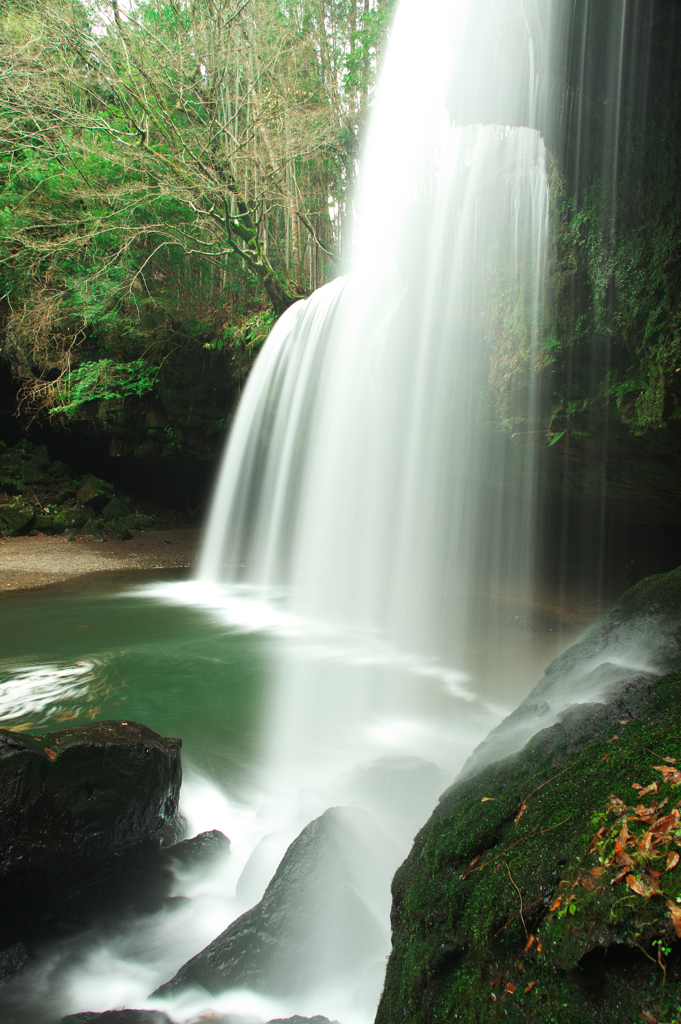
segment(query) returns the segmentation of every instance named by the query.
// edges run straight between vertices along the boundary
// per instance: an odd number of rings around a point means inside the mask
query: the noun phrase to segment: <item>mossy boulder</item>
[[[97,511],[101,511],[112,499],[114,495],[113,487],[92,474],[83,479],[78,490],[76,495],[77,499],[80,503],[88,505]]]
[[[460,780],[446,791],[393,881],[393,945],[376,1024],[521,1021],[592,1024],[673,1020],[681,1000],[681,770],[681,728],[681,662],[660,678],[646,672],[631,675],[606,703],[583,703],[565,707],[555,723],[535,735],[521,750]],[[634,587],[607,615],[611,626],[618,611],[634,631],[644,620],[656,590],[665,588],[673,605],[679,572]],[[672,638],[668,635],[664,646],[672,659]]]
[[[30,526],[34,517],[34,510],[31,505],[19,499],[11,502],[4,506],[0,511],[0,517],[8,533],[15,534],[26,529]]]
[[[132,513],[130,509],[119,497],[113,497],[102,509],[102,515],[107,521],[114,522],[124,519]]]
[[[180,741],[162,737],[136,722],[103,721],[38,737],[0,729],[0,899],[3,907],[0,946],[30,938],[38,929],[92,912],[92,894],[101,910],[104,897],[99,890],[103,883],[123,885],[125,872],[108,870],[142,845],[140,856],[154,853],[162,844],[159,831],[170,826],[176,839],[175,823],[181,779]]]
[[[54,517],[53,522],[54,527],[58,529],[78,529],[92,517],[92,512],[81,504],[77,503],[68,508],[61,509]]]

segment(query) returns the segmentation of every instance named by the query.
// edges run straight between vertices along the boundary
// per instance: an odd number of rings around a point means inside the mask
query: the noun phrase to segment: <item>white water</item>
[[[519,455],[486,396],[490,358],[505,361],[509,332],[522,335],[529,362],[541,333],[546,262],[548,197],[544,144],[534,128],[491,124],[452,125],[446,100],[470,90],[469,76],[479,57],[474,103],[486,110],[514,108],[516,125],[532,125],[537,99],[536,57],[520,0],[400,0],[362,165],[362,189],[354,272],[290,309],[273,329],[244,390],[216,490],[197,582],[159,591],[164,600],[189,601],[238,628],[271,628],[284,638],[262,745],[262,772],[249,805],[237,807],[205,780],[189,780],[182,795],[191,830],[220,827],[233,839],[233,855],[207,877],[179,879],[177,893],[191,895],[194,903],[96,949],[75,973],[67,1002],[71,1010],[141,1005],[148,993],[259,898],[286,848],[307,822],[334,804],[352,805],[370,814],[373,840],[356,835],[363,862],[346,859],[355,890],[378,926],[377,942],[351,974],[330,967],[325,951],[355,941],[349,936],[321,932],[318,981],[283,999],[232,990],[214,998],[197,991],[154,1002],[182,1022],[206,1008],[259,1020],[296,1013],[322,1013],[345,1024],[366,1024],[373,1016],[389,944],[389,880],[442,789],[485,733],[526,693],[540,673],[527,648],[510,651],[498,624],[532,599],[533,469],[529,445]],[[509,361],[514,396],[531,422],[535,401],[531,375]],[[500,17],[508,22],[509,50],[502,53],[504,74],[491,75],[490,38],[497,46]],[[565,643],[541,656],[542,666]]]

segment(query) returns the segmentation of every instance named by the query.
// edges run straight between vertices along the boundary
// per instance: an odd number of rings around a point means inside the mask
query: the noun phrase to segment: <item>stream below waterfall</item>
[[[107,718],[138,720],[161,734],[182,737],[184,781],[180,800],[188,837],[217,827],[232,839],[231,852],[207,871],[179,873],[169,905],[159,913],[138,916],[117,927],[46,945],[10,998],[38,1024],[75,1012],[147,1005],[161,1006],[177,1021],[190,1021],[207,1009],[258,1021],[294,1014],[322,1014],[347,1024],[371,1021],[379,994],[389,943],[390,879],[409,850],[413,836],[477,742],[528,693],[548,663],[574,641],[584,627],[503,597],[485,603],[487,619],[477,619],[476,640],[466,672],[454,673],[431,661],[411,658],[370,636],[344,635],[291,617],[235,588],[209,590],[190,581],[160,579],[140,583],[140,575],[92,580],[2,597],[4,641],[0,674],[0,713],[5,727],[38,733]],[[361,808],[381,837],[365,879],[358,878],[379,929],[373,962],[362,963],[349,983],[327,984],[286,999],[274,999],[246,991],[228,991],[217,997],[195,991],[147,1004],[147,996],[242,913],[258,902],[286,849],[307,823],[334,805]]]

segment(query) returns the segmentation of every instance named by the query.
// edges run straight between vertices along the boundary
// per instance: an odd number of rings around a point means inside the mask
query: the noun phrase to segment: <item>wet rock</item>
[[[106,721],[36,737],[0,729],[0,903],[3,907],[0,947],[63,924],[79,925],[124,893],[130,876],[135,877],[146,862],[152,864],[160,846],[158,830],[176,815],[181,777],[180,740],[163,738],[142,725],[132,722]]]
[[[286,995],[350,976],[357,966],[381,951],[383,940],[382,929],[358,891],[353,863],[368,860],[371,855],[365,831],[372,821],[362,811],[346,808],[331,808],[308,825],[288,849],[259,904],[231,924],[219,937],[180,969],[173,979],[158,989],[155,995],[166,995],[188,986],[202,986],[214,995],[226,989],[240,987],[270,994]]]
[[[92,1021],[97,1021],[101,1024],[175,1024],[165,1013],[154,1010],[123,1009],[107,1011],[100,1013],[90,1012],[78,1013],[62,1018],[60,1024],[88,1024]]]
[[[304,1017],[297,1015],[287,1018],[279,1018],[269,1021],[268,1024],[338,1024],[338,1021],[331,1021],[326,1017],[319,1015],[311,1017]]]
[[[11,980],[23,971],[28,964],[32,962],[33,957],[23,943],[17,942],[8,948],[0,952],[0,986]]]
[[[472,775],[483,767],[520,749],[538,729],[548,727],[573,705],[591,702],[606,704],[622,693],[645,687],[681,661],[681,568],[669,573],[649,577],[630,589],[591,625],[579,641],[548,666],[543,677],[517,709],[495,728],[476,749],[464,766],[459,778]]]
[[[168,849],[168,855],[185,867],[190,868],[221,853],[227,853],[231,845],[230,839],[218,830],[212,830],[200,834],[192,838],[180,842]]]

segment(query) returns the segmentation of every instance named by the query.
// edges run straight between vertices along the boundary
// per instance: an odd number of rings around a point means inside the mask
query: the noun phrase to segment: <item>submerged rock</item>
[[[353,884],[352,859],[364,856],[362,834],[371,820],[363,812],[352,809],[332,808],[310,823],[290,846],[259,904],[236,920],[206,948],[181,968],[173,979],[159,988],[155,995],[166,995],[184,987],[201,986],[215,995],[228,988],[243,987],[254,991],[285,995],[350,975],[355,967],[381,950],[383,940],[382,929]]]
[[[60,921],[79,920],[97,910],[99,899],[115,900],[116,885],[124,882],[125,871],[138,872],[138,861],[152,856],[160,847],[159,830],[176,816],[181,779],[180,740],[163,738],[139,723],[107,721],[36,737],[0,729],[0,898],[3,908],[0,947]],[[116,873],[108,870],[116,863]]]
[[[610,690],[611,674],[596,695],[600,702],[565,706],[558,721],[535,734],[523,749],[461,778],[444,793],[393,882],[393,945],[376,1024],[429,1024],[455,1020],[484,1022],[532,1020],[538,1024],[618,1024],[626,1020],[674,1020],[681,994],[681,784],[679,732],[681,661],[678,651],[681,572],[639,583],[589,630],[584,640],[598,656],[607,642],[628,653],[654,628],[648,649],[652,665],[668,673],[660,679],[643,673]],[[574,648],[546,670],[553,701],[560,692],[559,667],[575,665]]]
[[[60,1024],[87,1024],[91,1021],[97,1021],[101,1024],[175,1024],[165,1013],[154,1010],[123,1009],[107,1011],[99,1013],[91,1012],[78,1013],[62,1018]]]

